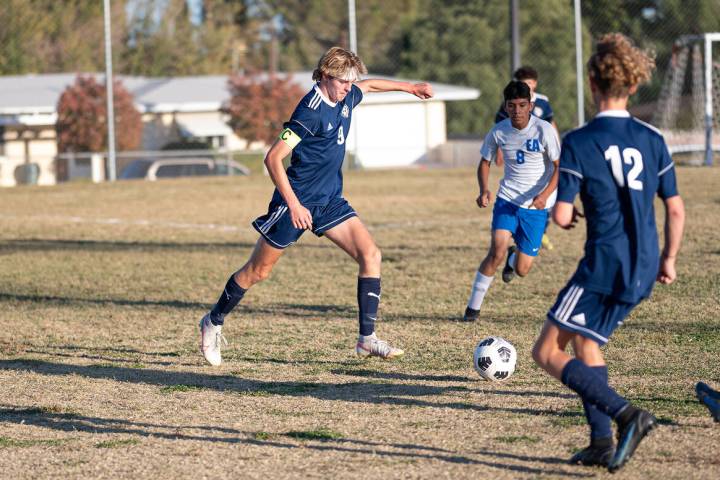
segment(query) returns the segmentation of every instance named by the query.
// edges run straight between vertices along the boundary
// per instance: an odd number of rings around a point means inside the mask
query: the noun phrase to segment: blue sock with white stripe
[[[587,421],[590,427],[590,432],[591,442],[594,440],[607,438],[611,439],[612,435],[611,418],[589,402],[583,400],[583,406]],[[608,380],[608,369],[606,365],[598,366],[590,367],[606,384]]]
[[[210,317],[212,325],[223,325],[225,316],[240,302],[247,290],[239,286],[234,279],[234,275],[231,275],[226,284],[223,292],[220,296],[217,302],[212,309],[210,313]]]
[[[368,336],[373,334],[374,330],[374,326],[378,311],[381,291],[381,283],[380,278],[358,277],[357,294],[359,313],[359,333],[363,336]]]
[[[578,359],[573,358],[566,365],[562,371],[561,376],[561,382],[577,393],[583,401],[595,406],[599,411],[614,419],[629,405],[628,401],[619,395],[590,367]]]

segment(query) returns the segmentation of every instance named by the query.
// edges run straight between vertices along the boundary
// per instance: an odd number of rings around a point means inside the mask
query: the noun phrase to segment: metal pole
[[[520,40],[519,17],[519,7],[518,0],[510,0],[510,18],[511,40],[511,78],[515,71],[520,67],[521,60],[520,49]]]
[[[111,38],[110,31],[110,7],[109,0],[104,0],[104,20],[105,42],[105,56],[106,72],[105,76],[107,101],[107,122],[108,144],[108,158],[109,180],[114,182],[116,178],[115,143],[114,120],[113,87],[112,64]]]
[[[705,128],[705,140],[706,144],[705,161],[705,165],[710,166],[713,162],[712,135],[713,124],[712,79],[712,41],[709,35],[704,35],[705,59]]]
[[[357,55],[358,51],[356,25],[356,9],[355,0],[348,0],[348,18],[349,44],[350,50]],[[358,159],[358,148],[357,117],[351,121],[351,129],[353,141],[353,146],[352,150],[353,154],[353,164],[348,166],[349,167],[356,168],[360,166]]]
[[[581,8],[581,0],[574,0],[575,28],[576,65],[576,78],[577,108],[578,126],[582,126],[585,122],[584,101],[584,85],[583,76],[582,53],[582,31]]]
[[[349,32],[349,44],[350,50],[356,54],[358,54],[357,47],[356,19],[356,13],[355,0],[348,0],[348,10],[349,26],[348,24]]]

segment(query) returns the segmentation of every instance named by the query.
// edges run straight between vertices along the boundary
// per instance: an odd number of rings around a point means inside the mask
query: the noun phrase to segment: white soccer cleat
[[[356,356],[364,358],[371,356],[376,356],[385,359],[390,359],[402,356],[405,352],[403,350],[390,345],[385,341],[379,340],[374,333],[369,336],[360,336],[360,337],[356,346]]]
[[[221,356],[221,343],[228,344],[222,333],[222,326],[217,326],[212,324],[209,312],[201,320],[199,325],[201,335],[200,350],[204,357],[211,365],[216,366],[220,365],[222,361]]]

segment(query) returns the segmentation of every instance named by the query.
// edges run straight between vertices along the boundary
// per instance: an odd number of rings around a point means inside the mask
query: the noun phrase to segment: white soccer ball
[[[505,381],[512,375],[515,369],[517,358],[517,354],[513,345],[509,342],[499,337],[489,337],[479,342],[474,351],[473,365],[476,371],[483,379],[494,382]]]

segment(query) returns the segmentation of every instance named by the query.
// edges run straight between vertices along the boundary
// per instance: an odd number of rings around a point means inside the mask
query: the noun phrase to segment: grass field
[[[352,172],[346,175],[346,196],[370,228],[383,252],[383,298],[378,333],[406,350],[406,358],[393,362],[356,360],[353,350],[357,328],[355,299],[356,265],[328,241],[307,235],[286,253],[269,280],[253,289],[225,325],[229,343],[222,367],[205,366],[198,351],[197,321],[214,302],[229,274],[244,262],[257,237],[249,222],[265,210],[272,188],[268,177],[190,179],[152,183],[82,184],[0,189],[0,477],[7,478],[381,478],[609,478],[603,470],[566,465],[565,460],[586,442],[587,430],[578,398],[534,367],[529,352],[547,310],[581,257],[584,227],[567,232],[551,226],[555,250],[542,252],[530,276],[507,285],[497,280],[490,289],[479,323],[459,324],[474,271],[488,246],[490,211],[476,209],[473,169]],[[606,349],[612,385],[637,404],[654,412],[662,423],[615,478],[720,479],[720,430],[694,398],[693,387],[698,380],[720,385],[720,168],[679,168],[679,177],[689,216],[676,284],[656,288],[652,299],[637,308]],[[472,351],[478,339],[499,334],[515,344],[519,356],[517,373],[505,384],[483,383],[472,369]]]

